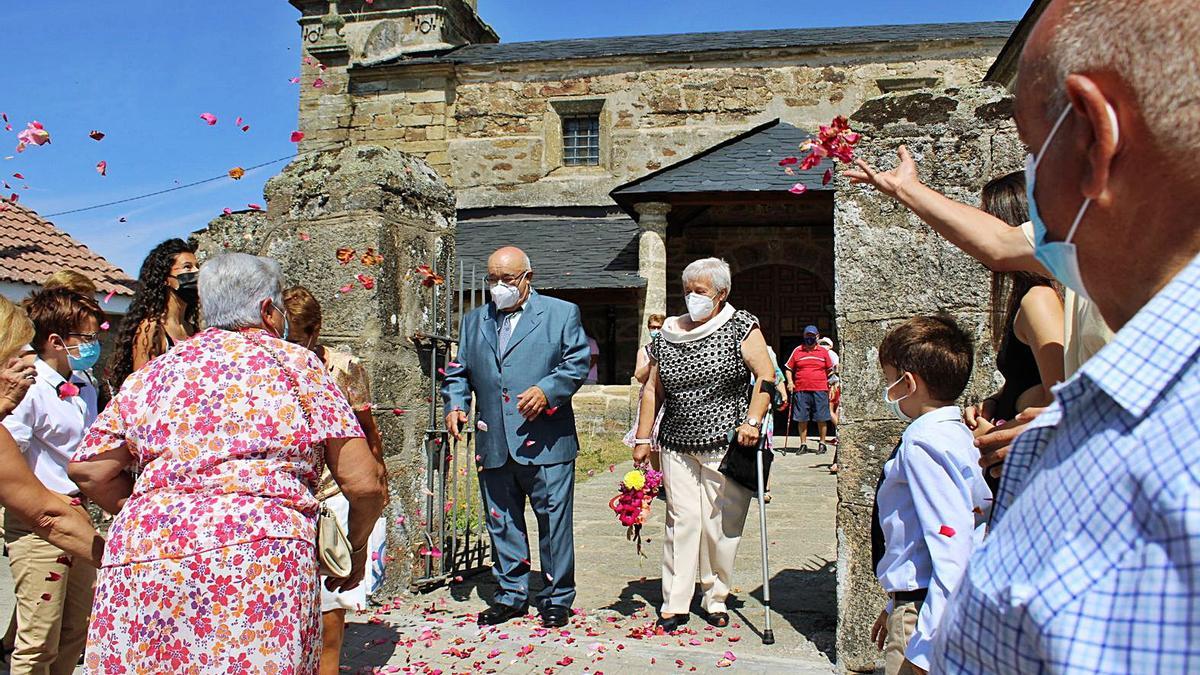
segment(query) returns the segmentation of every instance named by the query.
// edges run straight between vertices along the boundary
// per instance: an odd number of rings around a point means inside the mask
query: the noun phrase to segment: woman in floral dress
[[[317,502],[313,494],[325,461],[349,502],[353,572],[345,579],[328,581],[331,588],[351,589],[361,582],[366,565],[368,537],[387,497],[382,463],[375,459],[350,408],[318,359],[310,351],[282,340],[289,330],[282,308],[282,277],[276,262],[243,254],[227,254],[213,258],[200,272],[199,291],[209,328],[133,374],[90,430],[74,458],[69,475],[104,510],[115,513],[98,583],[85,662],[88,673],[315,673],[320,649],[316,533]],[[135,466],[139,472],[135,483],[127,470]]]

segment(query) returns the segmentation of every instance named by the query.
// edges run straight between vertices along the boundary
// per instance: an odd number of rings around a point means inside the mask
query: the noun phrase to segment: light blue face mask
[[[903,373],[900,378],[891,384],[884,388],[882,397],[886,407],[895,417],[904,422],[911,422],[913,418],[904,413],[900,406],[900,402],[912,394],[911,392],[899,398],[894,400],[890,398],[889,393],[892,388],[905,380]]]
[[[1037,207],[1036,196],[1036,170],[1047,149],[1073,108],[1069,103],[1050,131],[1037,156],[1031,154],[1026,157],[1025,174],[1028,209],[1034,232],[1034,256],[1055,278],[1084,299],[1089,298],[1079,267],[1077,247],[1072,240],[1092,200],[1086,197],[1064,240],[1052,242],[1047,240],[1048,231]],[[1108,110],[1114,129],[1114,143],[1119,140],[1119,130],[1115,111],[1109,106]]]
[[[284,323],[283,333],[279,338],[285,341],[289,341],[290,327],[287,312],[280,308],[272,301],[272,306],[283,315]]]
[[[101,343],[97,340],[73,346],[67,348],[67,354],[69,367],[74,371],[85,371],[91,368],[97,363],[101,353]],[[79,349],[79,355],[77,358],[70,353],[72,349]]]

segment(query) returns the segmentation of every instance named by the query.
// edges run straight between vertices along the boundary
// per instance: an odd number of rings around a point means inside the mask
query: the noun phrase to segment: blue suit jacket
[[[455,409],[469,410],[473,392],[477,409],[476,452],[480,465],[487,470],[504,466],[510,456],[518,463],[528,465],[546,465],[572,461],[578,454],[578,444],[571,398],[587,378],[590,367],[590,350],[577,305],[531,292],[505,353],[498,354],[498,312],[491,302],[470,312],[462,320],[457,366],[447,369],[442,391],[446,414]],[[535,384],[543,391],[553,412],[527,421],[517,411],[518,395]]]

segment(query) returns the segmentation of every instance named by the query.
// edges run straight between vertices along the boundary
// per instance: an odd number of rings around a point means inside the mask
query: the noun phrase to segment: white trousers
[[[661,456],[667,499],[667,508],[662,577],[663,604],[660,611],[669,614],[685,614],[689,612],[698,570],[702,593],[702,609],[710,613],[727,611],[725,603],[730,590],[736,552],[742,535],[752,493],[717,471],[725,451],[690,454],[663,449]]]

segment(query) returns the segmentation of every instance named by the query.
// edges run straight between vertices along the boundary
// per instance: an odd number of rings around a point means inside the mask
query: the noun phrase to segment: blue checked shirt
[[[1200,673],[1200,363],[1200,261],[1197,257],[1157,295],[1075,377],[1055,388],[1056,402],[1020,436],[1006,462],[989,536],[972,557],[965,577],[947,609],[936,640],[932,673]]]

